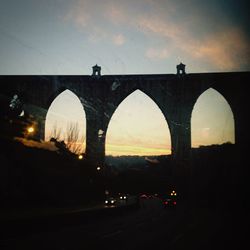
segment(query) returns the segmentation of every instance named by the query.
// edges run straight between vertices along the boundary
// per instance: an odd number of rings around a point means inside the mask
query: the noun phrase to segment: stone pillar
[[[248,111],[247,96],[247,91],[245,95],[240,101],[239,99],[237,103],[234,103],[234,107],[235,133],[235,142],[234,159],[235,159],[233,171],[232,184],[233,187],[237,187],[238,192],[237,192],[239,203],[241,202],[243,207],[247,204],[248,190],[250,189],[249,180],[249,161],[250,163],[249,156],[249,139],[248,132],[249,128],[248,115],[247,117]]]
[[[172,177],[173,183],[176,187],[177,190],[183,198],[187,197],[189,192],[190,187],[191,167],[190,163],[191,143],[191,129],[190,122],[191,114],[179,107],[181,109],[173,116],[174,118],[170,123],[170,129],[172,141],[173,168],[173,175]]]
[[[187,160],[189,157],[190,152],[191,148],[191,130],[190,117],[182,117],[181,119],[177,119],[173,121],[171,121],[170,128],[172,140],[172,152],[174,159],[179,160]]]
[[[86,115],[87,126],[86,133],[86,158],[93,163],[97,165],[103,166],[105,159],[105,139],[107,127],[107,122],[104,118],[104,112],[101,108],[97,109],[96,108],[94,109],[85,109]]]

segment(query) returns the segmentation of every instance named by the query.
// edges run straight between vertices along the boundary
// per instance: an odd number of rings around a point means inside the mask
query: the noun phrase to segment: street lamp
[[[174,190],[171,192],[171,196],[176,196],[177,194]]]
[[[34,132],[35,130],[33,126],[31,126],[27,128],[28,135],[29,134],[35,133]]]
[[[83,158],[83,155],[79,155],[78,158],[80,160],[84,159]]]

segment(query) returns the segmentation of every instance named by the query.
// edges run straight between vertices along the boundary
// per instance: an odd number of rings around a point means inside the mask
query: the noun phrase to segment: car
[[[140,197],[142,199],[148,199],[148,196],[145,194],[141,194]]]
[[[105,199],[105,204],[106,206],[115,205],[116,203],[116,199],[112,197],[109,197]]]
[[[163,206],[165,207],[163,208],[176,208],[177,204],[177,200],[172,196],[167,195],[165,196],[164,196],[161,198]]]
[[[127,201],[128,197],[128,196],[129,195],[120,193],[118,194],[119,200],[123,201],[121,200],[126,201]]]
[[[127,195],[123,195],[119,196],[120,201],[121,200],[125,200],[126,202],[128,198]]]

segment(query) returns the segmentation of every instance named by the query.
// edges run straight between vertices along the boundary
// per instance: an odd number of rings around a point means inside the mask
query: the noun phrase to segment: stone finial
[[[176,66],[177,70],[177,75],[186,74],[185,70],[185,66],[187,66],[181,62],[180,64]]]
[[[92,67],[93,71],[92,76],[100,77],[101,75],[101,67],[96,64],[97,65],[95,65]]]

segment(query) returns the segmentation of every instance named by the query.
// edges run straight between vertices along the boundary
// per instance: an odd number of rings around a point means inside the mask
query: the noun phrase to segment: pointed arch
[[[171,140],[169,127],[165,117],[156,103],[146,94],[137,88],[123,100],[116,109],[112,116],[107,129],[106,138],[106,155],[111,155],[115,156],[120,155],[162,155],[171,154]]]
[[[232,110],[230,106],[224,97],[218,91],[213,88],[209,88],[200,95],[197,100],[193,108],[191,120],[191,143],[192,147],[198,147],[203,145],[205,146],[215,144],[222,144],[228,142],[235,144],[235,131],[234,116]]]
[[[51,103],[46,116],[45,127],[45,140],[48,141],[52,136],[59,140],[63,140],[67,143],[69,136],[70,131],[74,130],[74,134],[76,142],[72,147],[72,151],[78,151],[74,153],[84,152],[86,147],[85,143],[86,133],[86,116],[83,105],[77,95],[70,90],[66,89],[56,96],[56,97]]]

